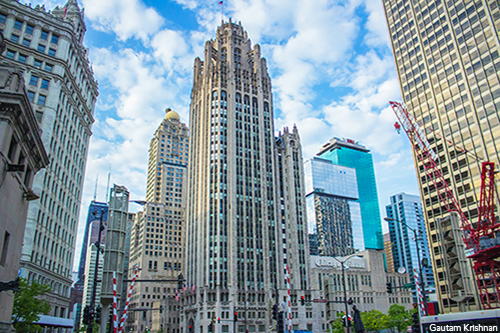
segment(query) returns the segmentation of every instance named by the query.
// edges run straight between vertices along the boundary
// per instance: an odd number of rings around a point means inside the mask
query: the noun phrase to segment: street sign
[[[313,299],[312,302],[315,303],[328,303],[328,300],[326,299]]]
[[[412,287],[412,283],[408,283],[404,285],[405,290],[406,289],[410,289]]]

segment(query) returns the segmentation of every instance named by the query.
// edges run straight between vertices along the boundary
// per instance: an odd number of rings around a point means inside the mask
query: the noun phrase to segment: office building
[[[306,199],[310,252],[311,255],[330,256],[343,256],[351,254],[357,250],[361,251],[365,249],[361,217],[357,183],[355,169],[336,165],[331,161],[315,157],[304,164]]]
[[[170,109],[166,109],[166,113],[162,122],[156,131],[150,143],[149,154],[147,186],[146,197],[146,202],[153,202],[162,203],[166,206],[171,208],[172,212],[171,214],[179,216],[182,211],[182,181],[186,172],[189,144],[189,132],[187,127],[184,123],[180,122],[180,117],[176,112]]]
[[[102,280],[103,272],[104,256],[102,255],[99,256],[98,272],[97,277],[97,284],[95,284],[95,280],[97,253],[98,249],[95,244],[91,244],[88,248],[86,260],[85,272],[84,279],[84,288],[82,300],[82,304],[81,308],[83,314],[83,310],[87,306],[91,305],[95,285],[96,294],[95,303],[96,307],[98,307],[100,303],[100,299],[102,288]],[[83,325],[83,316],[80,316],[80,326]],[[105,245],[101,245],[101,248],[104,249]]]
[[[102,212],[103,223],[106,224],[107,220],[108,212],[108,204],[94,201],[91,201],[89,207],[85,229],[83,239],[78,272],[78,280],[83,280],[86,264],[87,250],[90,245],[91,244],[96,242],[98,238],[98,233],[100,221],[101,213]],[[102,236],[102,242],[105,238],[105,231],[103,231]]]
[[[387,293],[387,283],[391,282],[392,286],[403,286],[410,282],[411,274],[388,273],[384,268],[384,260],[382,251],[366,250],[358,253],[359,256],[347,257],[333,257],[311,256],[310,261],[312,281],[312,287],[319,290],[321,298],[327,299],[334,302],[321,304],[318,310],[325,313],[326,323],[337,319],[339,315],[343,316],[345,310],[344,297],[344,287],[341,262],[350,269],[345,270],[345,278],[347,289],[347,299],[352,299],[355,306],[362,312],[376,310],[386,313],[391,305],[395,304],[402,305],[408,310],[413,309],[413,303],[411,291],[403,288],[394,288],[392,293]],[[322,331],[326,331],[325,326]]]
[[[391,247],[394,269],[398,272],[403,267],[407,273],[413,274],[413,270],[420,271],[420,266],[418,261],[419,255],[422,264],[423,263],[430,263],[430,256],[425,225],[420,199],[418,196],[400,193],[390,197],[390,204],[386,206],[386,213],[387,213]],[[434,289],[434,280],[432,268],[429,264],[427,267],[422,266],[422,275],[427,290]],[[413,287],[414,301],[417,302],[416,285]],[[417,232],[418,247],[415,241],[413,229]]]
[[[353,140],[349,139],[345,139],[333,138],[321,148],[317,156],[323,159],[331,160],[334,164],[355,169],[357,183],[359,202],[361,213],[364,247],[367,249],[383,250],[384,247],[377,190],[373,160],[369,150]]]
[[[82,301],[85,282],[85,275],[87,252],[90,245],[95,243],[98,239],[98,235],[100,222],[101,212],[102,212],[104,226],[107,222],[108,210],[108,206],[106,203],[96,202],[94,199],[89,206],[83,239],[81,252],[77,275],[77,280],[74,285],[74,290],[72,300],[76,305],[73,316],[75,319],[75,327],[80,325],[82,310]],[[105,239],[105,230],[103,230],[101,236],[101,244]]]
[[[477,1],[406,2],[383,0],[402,95],[408,111],[420,125],[438,159],[437,164],[470,223],[477,223],[480,192],[481,161],[486,160],[498,163],[500,142],[500,83],[498,73],[500,67],[499,50],[499,10],[497,2]],[[475,277],[464,251],[463,241],[452,236],[458,233],[449,229],[445,236],[439,233],[438,221],[453,220],[438,196],[431,181],[426,178],[423,165],[418,161],[416,167],[431,252],[432,263],[441,311],[446,313],[479,309],[480,301],[477,294]],[[460,228],[460,223],[447,222],[451,229]]]
[[[129,278],[132,279],[136,265],[143,269],[139,271],[139,279],[158,280],[158,282],[145,282],[137,284],[134,288],[131,299],[131,308],[138,308],[151,307],[155,301],[162,300],[175,296],[178,285],[177,280],[184,270],[184,258],[183,233],[185,229],[185,211],[184,202],[186,187],[185,181],[189,144],[189,135],[187,126],[181,122],[178,113],[168,108],[165,116],[150,142],[148,170],[147,199],[142,211],[136,214],[130,234],[130,241]],[[152,313],[147,311],[146,315],[130,314],[126,329],[143,331],[147,327],[151,329]],[[183,290],[177,290],[178,296]],[[167,283],[163,280],[172,280]]]
[[[36,175],[32,187],[35,193],[39,193],[41,199],[30,203],[27,218],[21,258],[22,276],[52,286],[52,291],[45,296],[52,306],[48,317],[55,317],[52,322],[57,326],[58,318],[70,318],[70,290],[72,283],[71,275],[88,146],[94,115],[94,109],[98,93],[97,84],[89,64],[88,51],[83,45],[83,38],[86,30],[83,15],[75,0],[70,0],[64,5],[47,12],[43,6],[32,7],[16,1],[1,1],[0,6],[0,29],[5,36],[7,45],[4,54],[4,61],[22,68],[27,87],[28,96],[33,104],[37,120],[42,130],[42,141],[50,158],[49,166]]]
[[[262,58],[259,45],[253,46],[242,26],[228,21],[218,27],[215,38],[206,42],[204,60],[195,58],[190,116],[190,147],[188,168],[185,275],[188,286],[195,285],[194,293],[187,292],[181,300],[181,329],[187,332],[190,326],[194,333],[206,332],[213,318],[221,317],[221,323],[217,323],[216,332],[266,332],[274,322],[270,317],[270,306],[277,292],[280,305],[287,292],[286,276],[290,277],[291,312],[297,312],[294,301],[304,295],[310,296],[307,233],[303,168],[300,141],[297,128],[285,128],[275,139],[274,132],[271,81],[267,71],[266,60]],[[321,325],[301,312],[290,324],[296,329],[306,329],[308,324]],[[234,322],[235,311],[240,319]]]
[[[391,242],[390,233],[388,232],[383,234],[384,242],[384,248],[383,253],[384,253],[387,270],[387,272],[392,273],[396,272],[395,271],[394,266],[394,262],[392,252],[392,246]]]
[[[34,111],[29,101],[22,73],[19,69],[6,65],[0,65],[0,198],[0,282],[5,283],[14,281],[18,275],[19,264],[29,202],[39,199],[38,195],[33,191],[33,176],[50,162],[40,136],[40,128],[36,120]],[[14,299],[13,292],[0,292],[0,332],[11,332],[11,318]]]

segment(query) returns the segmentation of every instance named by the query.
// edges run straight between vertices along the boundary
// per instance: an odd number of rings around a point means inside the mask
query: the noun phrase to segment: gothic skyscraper
[[[259,45],[253,46],[242,26],[228,21],[218,28],[215,39],[205,42],[205,60],[195,59],[194,78],[191,100],[190,131],[190,150],[188,168],[187,227],[186,236],[186,279],[192,293],[187,292],[184,324],[187,331],[191,327],[197,333],[208,332],[212,318],[221,318],[220,328],[216,327],[217,332],[265,332],[273,322],[270,317],[270,306],[277,292],[280,306],[289,286],[291,297],[291,311],[298,314],[290,323],[296,329],[305,329],[314,323],[309,307],[297,307],[297,298],[310,296],[309,283],[308,250],[302,158],[298,129],[285,130],[275,139],[274,132],[271,82],[267,71],[266,60],[261,57]],[[291,279],[288,287],[286,281],[287,274]],[[233,321],[236,312],[240,321]]]

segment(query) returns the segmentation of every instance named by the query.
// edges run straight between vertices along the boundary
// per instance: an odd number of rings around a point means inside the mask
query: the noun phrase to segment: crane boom
[[[448,183],[439,169],[437,165],[439,158],[432,149],[429,142],[419,125],[407,111],[405,106],[398,102],[389,102],[394,111],[403,129],[409,138],[418,159],[424,167],[426,183],[432,182],[434,188],[428,185],[427,190],[431,192],[436,191],[440,200],[444,205],[448,212],[456,212],[459,216],[463,232],[463,238],[468,248],[473,247],[474,240],[471,239],[472,235],[472,227],[462,210],[459,204],[450,188]]]
[[[439,158],[432,149],[424,133],[418,124],[403,104],[396,102],[389,102],[401,125],[396,127],[399,131],[401,126],[409,138],[418,160],[424,167],[426,184],[431,179],[434,189],[429,186],[422,190],[427,193],[436,191],[441,201],[448,211],[458,213],[460,219],[463,240],[468,249],[468,257],[475,261],[473,266],[480,297],[483,308],[500,308],[500,263],[498,259],[500,255],[500,223],[497,222],[494,211],[495,207],[494,200],[495,189],[494,184],[494,162],[482,162],[481,185],[481,190],[479,206],[479,221],[474,227],[467,219],[441,171],[437,166]]]

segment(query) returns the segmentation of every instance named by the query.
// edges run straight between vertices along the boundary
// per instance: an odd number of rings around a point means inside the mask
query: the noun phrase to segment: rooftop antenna
[[[108,172],[107,188],[106,189],[106,201],[105,201],[107,204],[108,200],[109,191],[110,177],[110,172]]]
[[[94,197],[93,201],[96,202],[97,191],[98,183],[98,174],[96,175],[95,188],[94,193]]]

